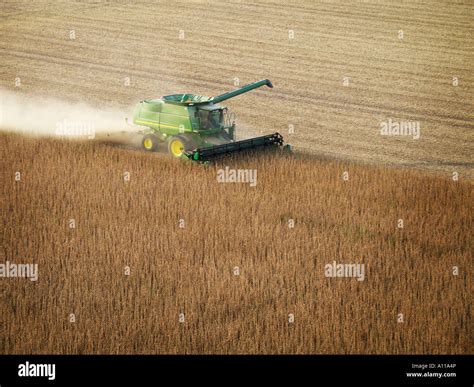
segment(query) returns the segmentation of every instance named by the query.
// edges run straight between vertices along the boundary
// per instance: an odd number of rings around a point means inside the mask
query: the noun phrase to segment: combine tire
[[[143,148],[147,151],[153,152],[157,150],[158,148],[159,141],[157,137],[152,134],[148,134],[144,136],[142,140],[142,144]]]
[[[169,139],[168,144],[168,149],[170,154],[174,157],[179,158],[183,156],[186,151],[193,150],[196,146],[193,141],[181,135],[177,135],[179,136],[174,136]]]

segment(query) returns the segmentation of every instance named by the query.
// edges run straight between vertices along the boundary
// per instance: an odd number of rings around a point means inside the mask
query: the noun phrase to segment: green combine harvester
[[[142,147],[148,151],[156,151],[160,143],[167,143],[169,153],[173,156],[179,158],[185,158],[197,161],[207,161],[217,156],[243,150],[265,147],[283,147],[283,137],[278,133],[244,140],[236,141],[235,115],[219,103],[265,85],[273,89],[271,81],[266,79],[242,87],[236,90],[214,97],[209,97],[190,94],[176,94],[164,96],[159,99],[141,101],[134,109],[133,118],[134,124],[147,127],[143,132]]]

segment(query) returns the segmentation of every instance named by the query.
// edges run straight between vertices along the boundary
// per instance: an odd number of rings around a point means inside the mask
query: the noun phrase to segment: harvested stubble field
[[[70,101],[84,101],[98,107],[119,106],[129,114],[131,105],[142,99],[175,93],[192,92],[205,95],[215,95],[233,88],[236,77],[243,84],[265,78],[270,78],[276,87],[270,92],[259,90],[231,100],[229,104],[237,114],[239,127],[248,134],[280,132],[293,144],[312,152],[332,157],[466,173],[472,175],[474,160],[473,70],[473,8],[471,3],[440,1],[416,2],[370,1],[366,2],[264,1],[254,2],[240,1],[185,1],[130,2],[126,1],[5,2],[0,5],[2,21],[0,28],[0,86],[25,94],[60,97]],[[380,123],[389,119],[420,123],[420,138],[380,135]],[[16,77],[20,79],[21,87],[14,87]],[[453,77],[458,79],[458,86],[453,86]],[[287,134],[291,124],[295,134]]]
[[[235,77],[242,84],[264,78],[272,79],[274,90],[259,90],[229,101],[243,135],[280,131],[291,144],[317,155],[284,156],[267,154],[226,159],[207,167],[173,161],[162,154],[150,154],[91,141],[73,142],[0,133],[2,213],[0,262],[39,263],[39,280],[0,278],[0,353],[473,353],[472,293],[473,165],[473,14],[470,2],[328,2],[164,1],[150,2],[60,1],[9,1],[0,3],[0,86],[40,107],[41,120],[22,113],[17,123],[35,132],[48,119],[60,120],[61,109],[85,101],[100,115],[107,108],[129,115],[131,105],[145,98],[181,92],[215,95],[234,88]],[[217,183],[217,169],[224,167],[257,169],[258,185]],[[365,263],[365,279],[325,278],[324,265],[334,262]],[[380,135],[380,123],[389,120],[419,122],[420,138]],[[12,106],[2,92],[2,129],[18,129],[5,121]],[[60,98],[65,105],[45,105],[46,97]],[[15,181],[15,172],[21,172],[21,181]],[[124,181],[124,172],[130,172],[130,181]]]
[[[39,263],[39,279],[35,282],[24,279],[2,280],[1,353],[461,353],[472,352],[472,242],[473,184],[406,170],[385,169],[298,157],[265,154],[205,166],[178,163],[161,154],[153,155],[96,144],[65,144],[57,140],[35,140],[13,135],[1,135],[6,171],[24,171],[19,182],[8,176],[2,185],[4,230],[2,234],[3,258]],[[258,185],[217,183],[217,170],[230,163],[237,168],[257,168]],[[324,266],[332,261],[365,263],[365,280],[325,277]],[[396,227],[399,218],[404,219],[404,229]],[[453,266],[459,266],[459,276],[453,276]],[[348,182],[341,177],[344,171],[350,172]],[[69,219],[74,219],[77,227],[70,229]],[[130,172],[130,181],[124,181],[124,172]],[[295,227],[290,229],[288,220],[295,219]],[[125,275],[125,266],[130,267],[130,276]],[[289,323],[289,314],[294,314],[294,323]],[[77,321],[68,322],[72,312]],[[402,312],[404,323],[396,321]],[[233,275],[237,266],[241,275]],[[185,322],[178,322],[182,312]]]

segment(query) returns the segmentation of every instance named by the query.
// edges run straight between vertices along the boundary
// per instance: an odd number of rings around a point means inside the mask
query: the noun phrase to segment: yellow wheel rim
[[[184,147],[183,143],[179,140],[173,140],[170,146],[170,148],[172,155],[176,157],[180,157],[183,153],[184,151]]]
[[[153,145],[153,141],[150,139],[148,138],[143,141],[143,146],[144,144],[145,149],[150,150],[152,149]]]

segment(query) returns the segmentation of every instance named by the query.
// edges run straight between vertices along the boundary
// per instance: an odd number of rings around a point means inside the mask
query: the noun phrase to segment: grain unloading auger
[[[145,150],[156,151],[160,143],[167,142],[169,152],[175,157],[182,157],[197,161],[206,161],[220,155],[248,149],[283,146],[283,137],[278,133],[244,140],[236,141],[235,115],[219,103],[265,85],[274,88],[270,80],[267,79],[252,83],[230,92],[213,97],[209,97],[190,94],[176,94],[164,96],[159,99],[141,101],[134,109],[133,120],[134,124],[147,127],[142,140],[142,145]]]

